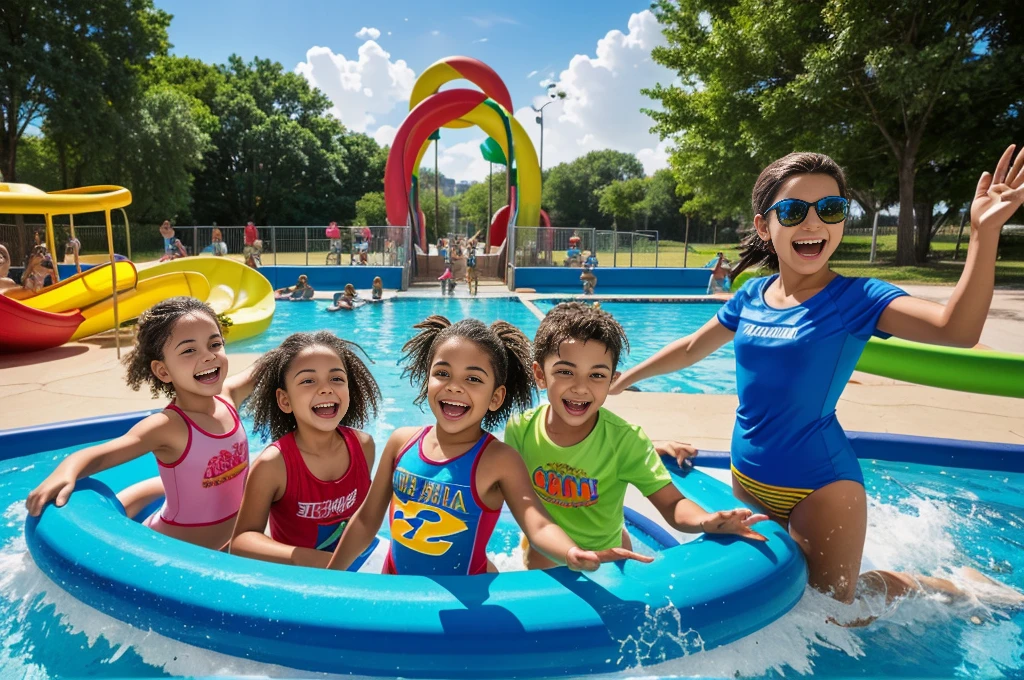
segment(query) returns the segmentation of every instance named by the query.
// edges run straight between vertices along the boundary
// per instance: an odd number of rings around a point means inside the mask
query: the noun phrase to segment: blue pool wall
[[[1024,472],[1024,445],[995,443],[893,434],[862,432],[847,432],[848,437],[859,459],[1017,473]],[[18,428],[0,430],[0,461],[112,438],[122,435],[143,418],[160,410],[155,409]],[[698,465],[722,469],[729,469],[729,452],[701,450],[697,458]]]
[[[706,291],[711,275],[711,270],[704,268],[668,268],[614,267],[604,268],[599,267],[593,271],[598,279],[597,292],[603,287],[620,289],[625,288],[635,288],[639,294],[648,288],[665,288],[698,289]],[[581,288],[580,275],[582,269],[571,267],[511,267],[509,271],[509,287],[512,291],[518,288],[530,288],[538,292],[573,291]]]

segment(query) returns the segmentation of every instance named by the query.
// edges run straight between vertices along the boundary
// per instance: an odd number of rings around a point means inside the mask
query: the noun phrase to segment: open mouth
[[[465,415],[470,410],[470,406],[461,402],[447,401],[440,401],[441,408],[444,416],[447,420],[457,420]]]
[[[327,419],[334,418],[337,414],[340,406],[336,403],[330,402],[326,402],[312,406],[312,411],[319,417]]]
[[[825,246],[826,240],[822,239],[805,239],[792,242],[793,247],[797,254],[806,259],[815,259],[821,254]]]
[[[585,414],[592,402],[586,401],[582,401],[563,399],[562,402],[567,412],[573,416],[581,416]]]
[[[194,374],[194,378],[201,383],[206,384],[215,384],[219,379],[220,369],[216,367]]]

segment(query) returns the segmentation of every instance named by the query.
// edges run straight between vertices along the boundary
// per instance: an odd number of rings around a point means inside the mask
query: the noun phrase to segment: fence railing
[[[518,267],[555,266],[580,266],[589,255],[594,255],[601,266],[636,267],[659,267],[659,237],[657,231],[615,231],[584,228],[571,228],[523,227],[517,226],[512,229],[510,239],[511,265]],[[577,248],[573,248],[569,240],[574,237],[581,239]]]
[[[339,227],[335,238],[329,237],[324,226],[258,226],[258,250],[263,265],[388,266],[409,266],[411,254],[411,230],[406,226]],[[244,261],[253,246],[246,243],[245,227],[177,226],[174,230],[174,238],[180,241],[188,255],[207,253]],[[134,253],[128,253],[128,235],[122,225],[114,228],[114,251],[129,256],[138,261],[157,259],[165,255],[164,240],[156,227],[148,226],[132,229],[131,238]],[[8,247],[14,264],[18,266],[34,242],[34,233],[39,232],[45,239],[45,227],[41,224],[27,223],[22,228],[12,224],[0,224],[0,243]],[[81,243],[80,255],[99,255],[107,253],[106,227],[93,225],[75,225],[75,235]],[[64,261],[64,248],[70,237],[70,225],[54,225],[58,261]],[[221,245],[217,247],[214,242],[215,230]]]

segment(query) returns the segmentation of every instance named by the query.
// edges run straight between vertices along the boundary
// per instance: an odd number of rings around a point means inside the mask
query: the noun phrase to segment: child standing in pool
[[[748,266],[760,265],[780,273],[747,281],[710,321],[693,334],[677,340],[618,378],[611,392],[616,393],[639,380],[685,368],[732,340],[735,346],[739,400],[731,448],[734,493],[785,526],[807,557],[810,585],[844,602],[852,602],[859,590],[884,594],[887,599],[927,589],[958,596],[963,593],[948,580],[884,571],[859,572],[867,527],[867,500],[857,457],[836,417],[835,406],[870,336],[895,336],[920,342],[971,348],[979,339],[993,295],[996,253],[1001,227],[1024,202],[1024,153],[1011,165],[1014,147],[1008,147],[992,173],[982,173],[971,209],[971,242],[964,271],[947,305],[911,297],[890,283],[868,278],[847,278],[832,271],[827,264],[841,242],[849,204],[844,173],[831,158],[817,153],[793,153],[764,168],[753,189],[754,230],[744,242],[741,260],[733,271],[735,276]],[[973,569],[964,578],[986,580]]]
[[[632,548],[624,526],[624,497],[630,483],[646,496],[668,523],[678,531],[735,534],[755,540],[766,540],[749,526],[768,517],[744,509],[709,513],[681,495],[657,453],[662,452],[676,456],[681,464],[696,452],[689,445],[662,441],[657,448],[638,426],[629,424],[603,407],[623,349],[629,347],[624,330],[608,312],[576,301],[557,304],[543,319],[535,337],[532,370],[538,386],[547,391],[548,403],[509,418],[504,441],[520,453],[530,474],[533,488],[553,518],[578,545],[592,551],[619,547]],[[525,546],[524,560],[528,568],[548,568],[555,565],[531,546]]]
[[[367,497],[376,448],[371,435],[353,428],[362,427],[377,413],[381,393],[374,379],[349,343],[326,331],[292,334],[282,344],[259,359],[254,368],[258,381],[246,408],[254,420],[254,432],[275,439],[253,463],[229,548],[232,553],[269,561],[325,568],[346,524]],[[263,533],[269,518],[270,536]]]
[[[421,390],[417,402],[427,401],[436,420],[436,426],[398,428],[387,441],[368,499],[347,527],[329,567],[344,570],[369,545],[388,511],[392,539],[384,573],[420,575],[473,575],[489,571],[485,549],[505,501],[533,544],[554,562],[578,570],[595,570],[601,562],[626,558],[651,560],[621,549],[594,552],[582,550],[551,519],[531,487],[529,476],[520,456],[513,449],[497,441],[483,428],[500,424],[512,409],[529,406],[534,386],[529,365],[529,341],[518,329],[500,320],[489,327],[472,318],[452,324],[444,317],[434,315],[416,326],[421,332],[405,345],[406,373]]]
[[[228,541],[242,497],[249,464],[248,441],[236,409],[252,390],[252,369],[228,379],[228,361],[217,316],[207,305],[193,298],[177,297],[160,302],[142,314],[138,321],[136,346],[125,358],[128,385],[136,390],[147,383],[155,396],[162,394],[172,398],[172,403],[159,413],[146,417],[120,438],[70,454],[28,497],[26,504],[30,514],[38,516],[49,501],[63,507],[73,491],[77,480],[153,452],[159,467],[159,482],[151,479],[128,488],[117,495],[131,518],[162,492],[166,499],[161,509],[143,522],[162,534],[218,550]]]

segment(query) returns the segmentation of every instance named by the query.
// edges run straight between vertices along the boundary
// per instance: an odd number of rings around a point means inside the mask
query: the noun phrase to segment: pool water
[[[594,292],[598,296],[616,295],[647,296],[651,297],[666,296],[703,296],[708,294],[707,287],[658,287],[601,285],[600,278]],[[532,288],[536,293],[545,294],[551,293],[582,294],[582,284],[575,286],[536,286]]]
[[[645,645],[623,645],[623,654],[636,656],[637,671],[613,676],[621,680],[638,675],[665,678],[693,676],[775,678],[803,673],[823,678],[859,676],[932,677],[1012,677],[1024,674],[1024,616],[969,604],[950,607],[925,597],[904,601],[867,629],[845,629],[824,622],[831,615],[841,616],[842,607],[809,590],[795,609],[774,624],[729,646],[658,665],[644,655]],[[72,448],[0,462],[0,678],[111,677],[220,674],[289,677],[305,675],[292,670],[233,659],[132,628],[80,604],[42,576],[27,554],[24,537],[24,498]],[[1024,539],[1024,474],[986,472],[913,465],[864,462],[866,486],[871,498],[866,553],[875,566],[942,575],[957,567],[967,565],[1024,591]],[[326,328],[361,344],[376,363],[371,367],[385,394],[382,415],[366,428],[380,444],[395,426],[425,424],[431,416],[412,405],[414,390],[401,377],[397,362],[402,344],[412,335],[412,324],[435,312],[455,319],[473,316],[489,322],[500,318],[514,323],[532,338],[539,320],[516,299],[404,299],[364,307],[352,313],[326,313],[323,302],[280,304],[273,327],[264,335],[230,347],[228,352],[261,352],[275,346],[290,332]],[[626,365],[649,356],[668,342],[700,326],[718,309],[713,304],[607,303],[602,305],[621,321],[635,344]],[[731,345],[700,363],[687,379],[692,391],[734,391]],[[515,527],[497,531],[488,550],[501,569],[515,568],[519,559]],[[649,628],[638,632],[638,640],[686,633],[669,609],[651,612]],[[665,384],[647,381],[640,387],[669,391]],[[253,455],[266,443],[251,440]]]
[[[630,344],[630,352],[620,360],[619,370],[625,370],[648,358],[668,344],[700,328],[716,314],[721,305],[714,302],[602,302],[600,307],[614,316],[624,329]],[[696,364],[676,373],[658,376],[636,384],[641,391],[680,393],[736,394],[735,359],[732,341]],[[534,304],[546,314],[558,301],[554,300],[538,300]]]

